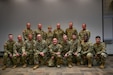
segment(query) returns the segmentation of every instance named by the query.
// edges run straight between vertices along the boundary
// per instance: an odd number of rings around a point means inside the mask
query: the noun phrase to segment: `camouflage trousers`
[[[61,55],[57,55],[55,54],[51,56],[48,62],[48,66],[52,66],[61,65],[62,59]],[[52,57],[53,57],[53,58],[52,59]]]
[[[4,53],[3,58],[3,64],[5,65],[9,64],[7,65],[13,65],[14,64],[13,61],[13,57],[9,57],[11,56],[7,53]]]
[[[30,52],[26,52],[27,55],[25,56],[26,64],[28,64],[33,65],[34,63],[34,54]]]
[[[48,60],[47,54],[45,55],[44,53],[44,56],[39,55],[41,54],[35,53],[34,56],[34,64],[41,65],[43,65],[47,63],[47,58]]]
[[[26,64],[27,60],[26,62],[26,56],[21,56],[23,55],[16,56],[14,53],[13,58],[14,65]]]
[[[72,54],[72,59],[74,63],[80,62],[81,60],[81,54],[79,53],[77,53],[77,55]]]
[[[89,52],[90,53],[82,54],[81,57],[81,64],[88,64],[89,61],[92,65],[93,58],[93,54]]]
[[[102,63],[105,63],[107,57],[107,53],[102,53],[100,54],[99,54],[95,57],[93,61],[96,60],[96,63],[93,64],[96,65],[94,64],[98,65]]]

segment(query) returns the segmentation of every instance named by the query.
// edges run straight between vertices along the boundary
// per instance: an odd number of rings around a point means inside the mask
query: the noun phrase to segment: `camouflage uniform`
[[[25,64],[26,61],[24,60],[26,60],[24,56],[22,56],[23,52],[25,52],[24,43],[24,41],[20,41],[19,43],[19,41],[15,43],[13,49],[14,50],[13,57],[14,61],[14,65],[21,64]],[[18,52],[19,56],[16,56],[16,55]]]
[[[8,62],[12,62],[10,63],[13,64],[13,58],[10,57],[11,54],[12,56],[14,51],[13,50],[13,46],[15,43],[15,41],[13,39],[12,41],[8,40],[5,44],[4,47],[4,51],[3,60],[3,64],[6,66],[2,68],[5,69]],[[11,61],[8,61],[8,57],[10,60]]]
[[[32,29],[25,29],[23,32],[23,36],[24,40],[28,40],[28,35],[31,34],[34,36],[34,33]]]
[[[64,64],[68,64],[68,67],[72,67],[72,57],[70,49],[70,42],[68,41],[64,41],[66,42],[62,41],[61,43],[62,47],[61,56],[62,54]],[[67,54],[67,57],[65,57],[65,54]]]
[[[34,64],[34,49],[35,41],[33,40],[26,40],[25,43],[24,48],[25,46],[26,59],[26,65],[28,60],[28,64]]]
[[[40,40],[42,41],[36,41],[35,45],[34,58],[34,64],[39,65],[40,63],[38,62],[41,62],[41,64],[45,64],[47,60],[46,58],[48,58],[46,56],[48,48],[47,44],[45,40]],[[41,52],[45,53],[44,54],[44,56],[41,56],[40,53]]]
[[[93,48],[95,52],[95,56],[98,63],[101,64],[100,67],[100,68],[104,68],[105,62],[107,56],[105,43],[103,42],[98,43],[100,44],[95,43],[93,46]]]
[[[73,62],[75,62],[75,60],[77,61],[77,65],[80,65],[81,53],[80,52],[81,52],[81,45],[80,45],[80,41],[77,39],[76,40],[73,40],[73,39],[70,41],[71,43],[70,49],[73,56],[73,59],[74,61]],[[78,53],[76,55],[73,54]],[[74,59],[76,59],[74,60]]]
[[[92,51],[93,47],[92,49],[92,43],[88,42],[82,42],[81,45],[81,52],[82,56],[83,60],[82,58],[83,62],[82,65],[84,63],[85,65],[87,61],[85,60],[88,60],[88,66],[89,68],[92,67],[92,60],[93,56]]]
[[[52,32],[54,32],[54,38],[57,38],[58,39],[58,43],[61,43],[63,35],[64,35],[64,31],[61,29],[56,29]]]
[[[52,42],[53,36],[53,32],[48,32],[47,34],[46,41],[48,45],[49,46]]]
[[[78,33],[76,29],[72,28],[74,29],[67,28],[65,32],[65,33],[68,37],[69,41],[70,40],[72,39],[72,35],[73,33],[77,35],[78,38]]]
[[[34,37],[36,41],[36,37],[38,34],[42,34],[41,35],[44,40],[46,40],[46,36],[47,36],[46,32],[45,32],[42,30],[38,29],[35,31],[34,32],[35,37]]]
[[[79,37],[80,41],[84,40],[84,36],[87,35],[88,37],[88,41],[90,38],[91,34],[89,30],[81,30],[79,33]]]
[[[51,54],[51,57],[49,61],[48,62],[48,66],[55,66],[56,64],[57,68],[61,63],[61,54],[55,54],[58,52],[62,53],[61,52],[62,46],[59,44],[53,45],[55,44],[51,44],[49,47],[49,50]],[[53,59],[51,58],[54,57]]]

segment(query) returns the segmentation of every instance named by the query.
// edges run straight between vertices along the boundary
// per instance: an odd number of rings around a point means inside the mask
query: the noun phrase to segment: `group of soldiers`
[[[71,21],[69,24],[69,28],[67,28],[64,32],[60,27],[60,23],[57,23],[57,27],[53,32],[51,26],[48,26],[48,30],[47,34],[46,32],[42,30],[42,24],[38,24],[38,29],[35,31],[34,32],[31,28],[31,24],[29,23],[26,24],[26,29],[23,31],[23,40],[21,35],[19,35],[17,37],[18,41],[15,42],[13,39],[13,34],[9,34],[8,37],[9,38],[4,45],[4,50],[3,63],[4,65],[2,69],[4,70],[7,68],[7,64],[10,60],[10,62],[13,66],[13,68],[15,68],[19,65],[23,65],[23,68],[27,67],[29,65],[34,65],[33,68],[33,70],[37,69],[38,67],[42,65],[46,65],[50,67],[55,66],[59,68],[62,65],[66,65],[70,68],[73,67],[73,64],[80,65],[88,65],[89,68],[91,68],[95,59],[96,63],[97,64],[98,64],[101,69],[105,68],[105,62],[107,55],[106,50],[106,46],[104,42],[101,42],[101,38],[100,36],[96,36],[95,38],[96,42],[93,44],[89,41],[90,37],[91,34],[89,30],[86,29],[86,24],[82,24],[82,30],[78,33],[76,29],[74,27],[73,29],[73,24]]]

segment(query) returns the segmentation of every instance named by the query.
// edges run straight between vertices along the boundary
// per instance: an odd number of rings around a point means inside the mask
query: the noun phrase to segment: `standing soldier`
[[[25,59],[26,61],[25,57],[22,57],[23,53],[25,52],[24,45],[24,41],[22,40],[22,36],[20,35],[19,34],[17,38],[18,40],[14,45],[13,49],[14,51],[13,56],[14,64],[13,68],[17,68],[15,67],[19,64],[25,64]]]
[[[42,64],[46,63],[47,59],[46,60],[47,57],[46,56],[48,47],[46,41],[42,39],[42,37],[40,33],[39,35],[38,33],[37,38],[35,45],[34,58],[34,62],[35,66],[33,68],[34,70],[39,67],[41,61],[41,65]]]
[[[64,31],[60,28],[60,23],[57,23],[57,29],[54,30],[54,38],[57,38],[59,43],[61,43],[63,35],[64,35]]]
[[[24,48],[25,46],[25,51],[23,55],[24,56],[26,56],[26,62],[27,60],[26,64],[22,67],[26,67],[27,65],[27,61],[28,63],[29,64],[34,64],[34,50],[35,40],[34,42],[32,34],[29,34],[28,36],[28,40],[25,41],[25,43]]]
[[[3,62],[4,66],[3,66],[2,70],[5,70],[7,67],[7,62],[11,62],[13,65],[13,54],[14,50],[13,52],[13,46],[15,43],[15,41],[13,39],[13,34],[9,34],[8,36],[9,40],[4,44],[4,49]],[[10,61],[7,61],[9,57]]]
[[[83,40],[85,35],[89,36],[88,37],[88,41],[89,40],[91,35],[89,30],[86,29],[86,24],[82,24],[82,29],[79,33],[79,38],[81,42]]]
[[[81,47],[79,39],[77,39],[77,36],[74,32],[72,35],[72,40],[70,42],[71,44],[70,49],[72,53],[73,58],[71,59],[75,60],[76,58],[77,64],[78,65],[80,65],[81,53],[80,54],[81,50]],[[75,62],[74,60],[73,62]]]
[[[82,64],[86,64],[86,62],[88,61],[88,66],[90,68],[92,67],[92,58],[93,58],[92,49],[94,49],[92,48],[92,43],[91,43],[88,41],[89,38],[88,38],[88,36],[86,35],[84,36],[84,40],[81,43]],[[88,60],[86,61],[86,60]]]
[[[27,23],[26,26],[27,27],[23,32],[23,36],[24,40],[28,40],[28,35],[31,34],[34,36],[33,31],[31,28],[31,24],[29,23]]]
[[[62,47],[59,43],[58,45],[58,41],[57,38],[53,38],[53,43],[49,46],[49,50],[51,54],[50,61],[49,59],[48,66],[53,66],[56,65],[59,69],[61,62],[61,51]]]
[[[41,34],[42,38],[42,39],[46,40],[46,31],[45,33],[42,29],[42,24],[39,23],[38,25],[38,29],[34,31],[35,39],[36,40],[38,34]]]
[[[52,42],[53,36],[52,27],[50,26],[48,26],[48,30],[47,34],[46,41],[48,45],[49,46]]]
[[[72,38],[72,33],[76,34],[78,39],[78,34],[77,30],[73,28],[73,23],[71,21],[69,24],[69,28],[66,29],[65,33],[68,37],[69,40],[73,39]]]
[[[101,70],[102,69],[106,66],[103,65],[105,65],[105,61],[107,56],[105,43],[103,42],[101,42],[101,37],[100,36],[96,36],[95,38],[96,42],[93,46],[95,53],[95,57],[97,61],[100,65]]]
[[[63,35],[63,39],[61,43],[62,47],[62,49],[61,54],[63,58],[63,62],[69,65],[68,66],[70,69],[72,66],[72,57],[70,49],[70,43],[69,43],[67,35]]]

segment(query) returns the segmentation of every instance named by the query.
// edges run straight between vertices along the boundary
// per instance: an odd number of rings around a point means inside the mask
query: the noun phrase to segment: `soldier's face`
[[[38,24],[38,29],[42,30],[40,29],[42,29],[42,24]]]
[[[69,28],[72,29],[73,27],[73,23],[69,23]]]
[[[13,40],[13,35],[9,35],[9,40],[13,41],[11,40]]]
[[[86,28],[86,24],[82,24],[82,29],[85,30]]]
[[[66,41],[67,41],[68,37],[67,39],[67,36],[63,36],[63,40]]]
[[[19,35],[18,37],[18,41],[22,41],[22,36]]]
[[[59,42],[58,41],[55,37],[53,40],[53,44],[55,45]]]
[[[60,29],[60,24],[57,24],[57,29]]]
[[[37,35],[37,40],[39,41],[43,40],[42,39],[41,35]]]
[[[76,40],[75,39],[77,38],[76,35],[72,35],[72,39]]]
[[[32,40],[32,35],[30,33],[28,36],[29,40]]]
[[[101,41],[101,39],[99,38],[94,39],[96,40],[96,43],[100,43]]]
[[[51,33],[52,29],[53,28],[48,28],[48,32],[49,30]]]
[[[30,23],[27,23],[27,29],[30,29],[31,25]]]

